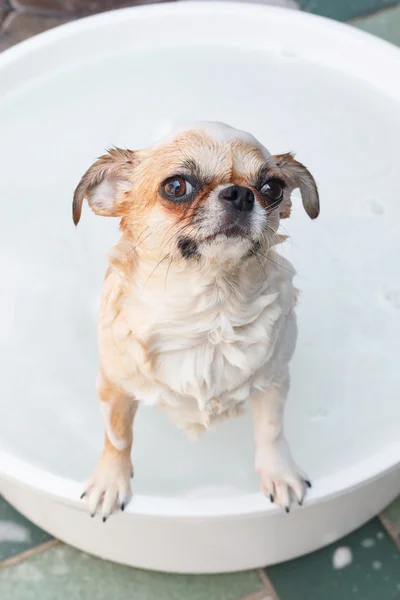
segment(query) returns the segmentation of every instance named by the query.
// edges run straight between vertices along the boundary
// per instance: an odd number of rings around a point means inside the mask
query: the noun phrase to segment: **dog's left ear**
[[[273,157],[282,174],[292,190],[296,188],[300,189],[303,205],[305,210],[312,220],[318,217],[320,210],[318,189],[314,178],[304,165],[297,161],[292,153],[277,155]],[[290,205],[286,206],[282,205],[282,218],[286,217],[290,215],[290,209],[291,203],[289,199]]]
[[[73,202],[73,219],[75,226],[80,221],[83,201],[85,197],[94,213],[104,216],[121,216],[127,192],[133,187],[133,171],[138,161],[134,152],[130,150],[111,148],[106,155],[100,157],[84,174],[74,193]]]

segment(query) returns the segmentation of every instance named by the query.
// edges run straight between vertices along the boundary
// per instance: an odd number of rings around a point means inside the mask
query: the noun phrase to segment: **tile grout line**
[[[398,7],[398,5],[389,5],[381,7],[376,10],[372,12],[364,13],[360,15],[353,17],[343,22],[352,25],[356,22],[362,22],[363,20],[367,20],[374,17],[384,13],[388,13],[392,11]]]
[[[50,540],[23,552],[0,562],[0,569],[6,568],[17,564],[36,555],[44,552],[62,543],[58,540]]]
[[[398,550],[400,550],[400,540],[398,536],[396,528],[391,524],[383,514],[379,514],[379,519],[382,525],[389,536],[395,545]]]
[[[262,569],[258,569],[257,574],[263,584],[267,597],[269,596],[271,600],[280,600],[278,595],[269,578],[266,572],[266,570]]]
[[[266,592],[265,590],[261,590],[261,591],[253,593],[250,594],[240,598],[239,600],[273,600],[272,596],[271,595],[268,591]],[[264,594],[268,594],[267,596]]]
[[[263,584],[263,588],[257,592],[254,592],[241,597],[237,600],[280,600],[268,577],[263,569],[258,569],[254,571],[262,583]]]
[[[6,14],[6,15],[0,27],[1,33],[5,33],[6,30],[16,17],[17,15],[16,11],[11,11]]]

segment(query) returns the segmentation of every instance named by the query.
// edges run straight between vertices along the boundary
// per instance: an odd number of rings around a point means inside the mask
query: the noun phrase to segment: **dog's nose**
[[[219,196],[220,199],[230,202],[237,210],[242,211],[251,211],[253,207],[255,198],[253,193],[251,189],[244,187],[236,185],[232,185],[223,189],[220,193]]]

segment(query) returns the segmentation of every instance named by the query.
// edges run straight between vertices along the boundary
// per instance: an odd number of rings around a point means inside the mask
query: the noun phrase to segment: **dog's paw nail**
[[[104,516],[102,519],[103,523],[105,523],[107,519],[108,518]]]
[[[308,480],[304,480],[305,485],[309,488],[312,488],[312,485],[310,481]]]
[[[121,511],[124,511],[125,509],[125,503],[122,503],[121,506]]]
[[[95,513],[91,513],[90,515],[92,519],[93,518],[95,517]]]
[[[289,506],[287,506],[286,505],[285,510],[287,514],[291,511],[290,510]]]
[[[272,504],[273,502],[274,504],[274,498],[272,494],[271,495],[270,493],[269,498]]]
[[[299,506],[302,506],[303,504],[303,500],[299,500],[298,503]]]
[[[81,500],[85,497],[87,492],[86,491],[82,493],[80,497]]]

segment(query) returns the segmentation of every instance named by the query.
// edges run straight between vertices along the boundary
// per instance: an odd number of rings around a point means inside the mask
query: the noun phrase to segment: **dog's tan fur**
[[[295,187],[300,187],[305,208],[312,219],[319,214],[318,196],[314,180],[307,170],[289,154],[273,157],[255,140],[221,125],[222,138],[212,135],[209,128],[200,126],[182,131],[151,148],[135,151],[114,149],[94,163],[81,179],[74,196],[73,217],[75,224],[79,223],[84,197],[96,214],[120,217],[121,239],[109,256],[110,266],[105,278],[99,323],[100,368],[98,391],[104,412],[106,434],[103,456],[86,492],[91,513],[101,505],[103,518],[107,518],[117,505],[125,505],[129,498],[130,453],[132,442],[132,424],[139,401],[159,403],[180,427],[198,433],[220,418],[240,413],[248,388],[255,414],[261,415],[256,424],[257,459],[256,468],[260,472],[264,491],[272,490],[278,503],[288,506],[290,490],[302,501],[305,486],[280,433],[283,402],[288,386],[287,364],[292,352],[291,348],[279,350],[279,365],[267,381],[264,371],[270,369],[267,355],[259,357],[264,344],[252,345],[257,316],[259,302],[263,303],[261,327],[267,340],[274,339],[273,324],[286,320],[278,327],[291,327],[293,308],[297,294],[275,265],[271,247],[282,239],[275,233],[280,219],[290,215],[290,192]],[[224,239],[217,246],[202,237],[193,216],[201,207],[210,211],[219,189],[234,184],[252,189],[259,221],[269,210],[256,184],[258,174],[267,163],[269,177],[278,177],[287,183],[282,203],[268,215],[268,227],[260,237],[264,258],[243,262],[248,242]],[[195,162],[206,175],[207,182],[190,204],[170,202],[160,194],[160,183],[180,172],[184,161]],[[194,237],[200,248],[201,263],[183,260],[176,242],[182,233]],[[279,440],[283,473],[274,472],[271,447],[273,437]],[[210,381],[211,366],[220,384],[220,391],[213,395],[214,383]],[[246,346],[258,348],[258,359],[246,357]],[[219,354],[223,372],[219,371],[209,352]],[[190,359],[186,372],[179,373],[179,362]],[[268,269],[270,282],[266,283],[263,269]],[[238,364],[246,364],[242,377]],[[171,330],[167,323],[175,320],[176,324]],[[245,341],[237,345],[238,334]]]

